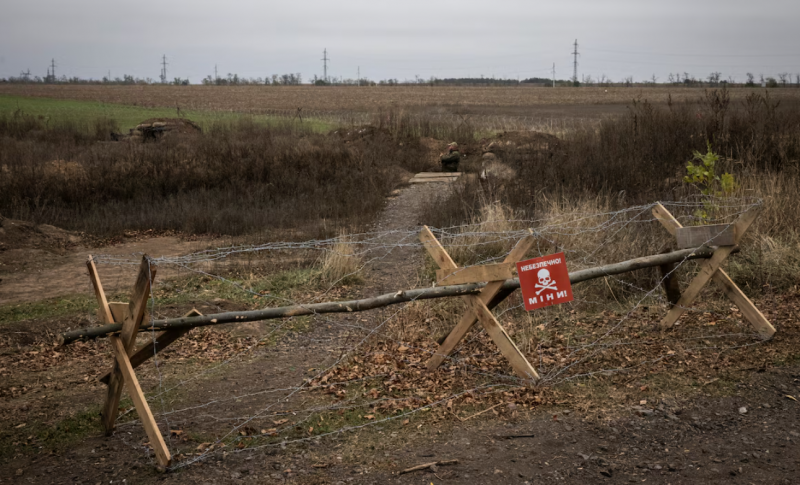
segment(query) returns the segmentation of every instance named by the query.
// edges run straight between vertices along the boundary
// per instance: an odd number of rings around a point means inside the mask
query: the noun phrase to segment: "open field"
[[[255,114],[267,114],[272,110],[294,111],[298,108],[331,112],[360,112],[373,113],[377,111],[404,108],[415,110],[423,109],[432,113],[449,113],[493,115],[584,118],[596,119],[624,112],[626,106],[634,99],[648,100],[655,103],[666,103],[669,95],[674,102],[694,101],[703,97],[705,89],[676,87],[636,88],[599,88],[483,87],[432,87],[428,86],[368,87],[262,86],[223,87],[211,86],[136,86],[26,85],[0,84],[0,94],[119,104],[150,108],[161,108],[200,111],[230,111]],[[754,92],[763,93],[767,90],[773,99],[800,100],[800,89],[788,88],[766,90],[761,88],[734,88],[730,90],[732,100],[739,101]]]
[[[53,125],[62,124],[66,122],[76,124],[79,130],[89,131],[93,122],[99,118],[106,118],[115,121],[120,131],[126,133],[144,120],[156,118],[172,118],[181,117],[190,119],[205,130],[216,124],[227,124],[234,123],[242,119],[243,114],[219,110],[192,110],[186,109],[176,110],[174,106],[154,107],[85,100],[0,95],[0,114],[12,114],[18,110],[26,114],[44,118]],[[333,129],[336,125],[314,118],[306,123],[312,130],[327,131]],[[253,114],[248,116],[249,120],[264,125],[274,123],[279,119],[274,116]]]

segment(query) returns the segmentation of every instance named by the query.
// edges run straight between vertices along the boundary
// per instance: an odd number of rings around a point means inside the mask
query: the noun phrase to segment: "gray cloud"
[[[58,74],[99,78],[106,74],[158,78],[160,55],[168,55],[170,76],[188,77],[194,82],[213,72],[215,62],[222,74],[233,72],[250,77],[300,71],[306,78],[322,74],[322,49],[327,47],[331,60],[329,74],[354,79],[358,68],[370,79],[429,77],[483,76],[512,77],[548,76],[553,62],[561,79],[572,75],[571,45],[576,37],[580,44],[579,75],[649,78],[654,74],[663,81],[670,72],[688,72],[700,78],[715,70],[741,79],[748,73],[800,72],[800,55],[794,47],[800,43],[800,30],[793,25],[800,16],[800,2],[784,0],[744,1],[678,0],[669,2],[645,0],[563,0],[559,2],[412,0],[396,2],[354,0],[286,2],[195,0],[116,2],[93,0],[5,0],[0,27],[0,77],[15,75],[27,68],[42,76],[51,58],[56,58]]]

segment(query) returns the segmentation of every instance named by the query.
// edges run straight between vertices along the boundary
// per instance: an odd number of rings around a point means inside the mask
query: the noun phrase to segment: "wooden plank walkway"
[[[412,183],[450,183],[458,179],[462,175],[461,172],[423,172],[415,175],[409,182]]]

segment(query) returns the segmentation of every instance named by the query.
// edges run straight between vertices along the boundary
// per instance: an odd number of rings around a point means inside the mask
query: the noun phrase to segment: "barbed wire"
[[[186,467],[250,438],[271,441],[244,448],[250,450],[320,439],[405,417],[479,391],[493,392],[531,383],[510,373],[506,364],[492,371],[477,360],[498,359],[500,352],[491,348],[477,352],[468,350],[487,343],[487,333],[480,327],[445,357],[441,373],[458,373],[478,384],[465,391],[451,387],[431,402],[390,416],[302,438],[290,438],[292,429],[322,413],[376,407],[385,403],[408,403],[412,396],[362,399],[358,396],[342,401],[304,406],[305,400],[291,411],[283,409],[301,393],[305,395],[335,386],[364,384],[386,376],[380,373],[323,384],[321,380],[358,355],[364,359],[387,354],[410,369],[437,352],[432,348],[392,334],[386,328],[421,302],[413,299],[378,320],[364,324],[348,322],[341,317],[310,312],[314,329],[328,325],[348,332],[336,355],[326,355],[317,360],[311,376],[302,378],[296,385],[254,390],[176,407],[165,399],[169,393],[221,370],[246,356],[257,359],[267,355],[254,353],[262,343],[281,333],[291,319],[273,325],[267,333],[213,365],[166,386],[162,370],[168,361],[158,360],[157,335],[152,331],[157,391],[146,396],[149,403],[159,402],[161,410],[154,415],[169,430],[172,424],[187,422],[181,416],[190,414],[192,423],[232,424],[231,428],[221,429],[206,450],[176,462],[172,469]],[[415,254],[423,267],[424,244],[417,239],[421,228],[414,227],[303,241],[274,241],[256,245],[232,245],[189,253],[185,255],[150,258],[150,263],[213,279],[240,292],[274,302],[306,307],[325,298],[349,277],[365,274],[380,264],[398,264],[397,255]],[[505,218],[430,229],[448,251],[463,263],[456,271],[504,260],[515,242],[531,234],[537,244],[531,252],[540,255],[562,250],[568,257],[572,269],[601,265],[617,254],[616,240],[637,236],[641,228],[658,220],[651,212],[656,202],[612,211],[562,213],[536,219]],[[636,370],[662,362],[672,355],[667,353],[611,367],[592,361],[612,349],[652,346],[654,339],[633,339],[623,331],[645,304],[667,304],[660,291],[664,282],[691,261],[688,255],[656,279],[646,277],[644,285],[619,276],[606,277],[636,297],[617,300],[617,306],[626,309],[613,320],[608,318],[598,335],[574,335],[575,341],[568,341],[558,361],[549,362],[545,340],[540,338],[527,354],[538,358],[537,370],[541,378],[532,390],[573,380]],[[263,294],[241,280],[223,274],[243,256],[282,254],[295,251],[312,251],[357,259],[359,263],[302,302],[283,294]],[[660,202],[687,225],[697,221],[730,225],[745,212],[762,203],[759,199],[724,199],[714,202],[715,212],[702,218],[694,213],[709,206],[708,200]],[[713,349],[721,352],[760,344],[754,332],[728,332],[656,340],[661,347],[699,341],[706,343],[685,350],[696,351]],[[277,427],[267,436],[248,431],[251,424],[273,416],[301,415],[300,420]],[[569,310],[551,308],[539,313],[541,332],[564,329],[558,316]],[[97,265],[140,265],[141,256],[95,255],[94,260]],[[495,318],[514,320],[525,314],[523,304],[510,302],[495,310]],[[568,307],[608,306],[608,301],[578,297]],[[156,319],[158,299],[151,284],[150,320]],[[452,303],[441,301],[429,306],[429,312],[445,311]],[[230,404],[246,402],[258,407],[243,415],[240,408]],[[379,341],[395,350],[370,350]],[[130,420],[119,424],[126,427],[136,422]],[[404,347],[413,357],[396,350]],[[710,345],[710,338],[723,343]],[[331,339],[343,339],[338,332]]]

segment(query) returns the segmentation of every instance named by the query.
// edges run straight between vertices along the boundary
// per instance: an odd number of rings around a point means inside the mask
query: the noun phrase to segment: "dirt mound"
[[[147,126],[154,127],[163,127],[167,131],[177,133],[187,133],[185,134],[201,133],[202,131],[199,125],[190,120],[181,118],[154,118],[143,121],[136,128]]]
[[[59,257],[65,254],[69,248],[77,247],[82,242],[82,238],[79,234],[44,224],[38,225],[28,222],[0,217],[0,275],[12,274],[25,268],[40,267],[46,267]],[[0,286],[6,278],[4,275],[0,280]]]
[[[330,133],[331,136],[336,136],[343,140],[346,143],[350,143],[378,137],[391,137],[391,133],[387,130],[368,125],[359,126],[345,129],[345,128],[335,130]]]
[[[549,152],[561,151],[564,147],[564,142],[558,138],[552,135],[538,132],[528,131],[509,131],[500,133],[493,138],[484,140],[482,144],[482,151],[485,153],[489,152],[494,153],[501,153],[513,150],[520,151],[551,151]]]
[[[81,236],[77,233],[68,231],[46,224],[37,225],[30,222],[9,219],[0,216],[0,251],[23,248],[52,249],[63,249],[70,246],[74,246],[81,242]]]
[[[195,123],[188,119],[176,118],[152,118],[142,122],[129,132],[127,136],[118,134],[111,136],[117,141],[124,140],[133,141],[156,140],[161,138],[167,134],[178,135],[189,135],[202,133],[202,129]]]

